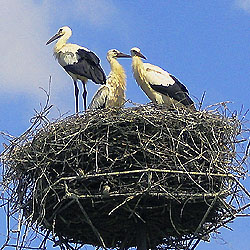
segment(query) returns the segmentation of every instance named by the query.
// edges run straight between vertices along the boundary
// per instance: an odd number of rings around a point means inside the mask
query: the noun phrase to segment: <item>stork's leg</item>
[[[83,81],[82,80],[83,86],[83,94],[81,95],[83,95],[84,109],[86,112],[87,106],[87,98],[86,83]]]
[[[75,106],[76,114],[78,114],[79,110],[79,103],[78,99],[79,91],[77,84],[77,81],[74,80],[75,94]]]

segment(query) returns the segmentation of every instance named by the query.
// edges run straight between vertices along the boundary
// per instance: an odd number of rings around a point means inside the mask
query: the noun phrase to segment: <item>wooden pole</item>
[[[147,232],[146,227],[146,223],[145,223],[141,221],[140,220],[137,224],[136,232],[136,236],[137,250],[145,250],[149,249],[147,247],[147,238],[146,236]]]

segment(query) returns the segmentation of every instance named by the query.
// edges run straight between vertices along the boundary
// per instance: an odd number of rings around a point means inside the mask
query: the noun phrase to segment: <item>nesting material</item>
[[[245,169],[240,165],[236,148],[237,138],[241,132],[241,124],[237,118],[226,116],[218,112],[180,110],[167,110],[167,108],[151,105],[132,108],[89,111],[77,117],[73,116],[58,122],[51,123],[36,131],[35,135],[24,139],[12,147],[4,156],[5,178],[14,181],[12,199],[23,211],[26,219],[36,224],[39,228],[61,238],[60,244],[79,243],[112,248],[118,247],[125,248],[137,245],[141,234],[146,238],[147,246],[152,249],[177,247],[183,249],[193,245],[196,240],[204,239],[213,231],[233,218],[237,211],[234,202],[238,194],[238,179],[244,176]]]

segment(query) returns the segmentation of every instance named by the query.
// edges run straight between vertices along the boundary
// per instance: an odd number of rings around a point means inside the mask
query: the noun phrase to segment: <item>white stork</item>
[[[123,53],[115,49],[113,49],[108,51],[107,55],[107,59],[110,64],[111,70],[111,71],[108,76],[107,79],[106,85],[100,87],[95,94],[89,106],[90,109],[105,108],[117,107],[121,107],[124,105],[125,101],[126,76],[125,72],[123,68],[119,63],[116,58],[130,58],[131,56]]]
[[[88,49],[75,44],[66,43],[72,34],[71,28],[65,26],[60,28],[56,34],[47,41],[46,46],[55,40],[59,39],[56,44],[54,48],[54,55],[58,62],[64,69],[72,78],[74,83],[75,90],[76,108],[76,114],[79,110],[78,98],[79,90],[77,84],[77,80],[81,80],[83,84],[83,92],[84,108],[86,111],[86,95],[87,97],[86,84],[89,78],[91,80],[97,84],[106,84],[106,77],[104,72],[100,65],[100,60],[93,52]]]
[[[150,100],[154,103],[159,104],[163,104],[171,107],[180,106],[185,106],[191,108],[195,110],[194,103],[189,96],[187,88],[175,77],[166,71],[159,67],[151,64],[142,62],[141,58],[146,59],[146,58],[141,52],[139,48],[135,47],[131,49],[132,63],[132,67],[134,76],[138,84],[146,94]]]

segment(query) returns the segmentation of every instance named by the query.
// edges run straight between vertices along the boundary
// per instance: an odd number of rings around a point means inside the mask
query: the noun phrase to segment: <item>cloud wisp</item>
[[[242,9],[247,12],[250,13],[250,0],[235,0],[235,3],[238,8]]]
[[[118,11],[115,5],[112,0],[76,0],[72,1],[70,0],[66,0],[62,1],[58,0],[50,1],[52,0],[43,0],[42,6],[47,9],[54,21],[53,24],[57,22],[76,22],[81,25],[81,24],[85,26],[103,27],[113,22],[113,16],[117,15]]]
[[[0,72],[0,88],[1,92],[9,91],[14,92],[24,92],[32,93],[39,92],[38,88],[44,80],[47,84],[51,67],[53,67],[53,61],[49,59],[48,55],[49,51],[45,48],[45,42],[44,38],[48,35],[45,21],[47,13],[42,9],[37,6],[30,0],[23,1],[17,0],[11,0],[9,1],[2,1],[0,10],[0,14],[2,22],[0,24],[1,35],[0,46],[1,51]]]
[[[70,81],[64,74],[62,70],[52,58],[52,48],[44,45],[51,35],[51,30],[57,31],[52,26],[56,25],[58,17],[62,14],[64,8],[63,15],[66,21],[70,21],[73,19],[78,22],[83,22],[83,18],[92,25],[101,26],[110,21],[112,16],[116,12],[111,0],[104,1],[100,0],[77,0],[73,2],[67,0],[63,1],[43,1],[39,3],[31,0],[10,0],[1,2],[0,14],[2,22],[0,22],[1,37],[0,44],[1,55],[0,66],[0,93],[10,92],[15,93],[39,94],[42,91],[38,90],[40,86],[46,88],[50,74],[56,74],[58,83]],[[60,24],[65,25],[65,23]]]

